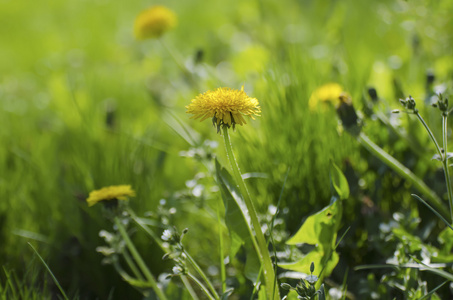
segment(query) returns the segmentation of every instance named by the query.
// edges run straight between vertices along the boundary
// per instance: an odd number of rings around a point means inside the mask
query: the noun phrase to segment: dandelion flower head
[[[151,38],[158,38],[165,32],[175,27],[177,23],[177,18],[174,12],[164,6],[158,5],[145,10],[138,15],[135,20],[134,29],[134,33],[136,38],[140,40]]]
[[[316,110],[320,102],[321,103],[333,103],[336,107],[339,103],[339,96],[342,94],[343,90],[342,86],[336,83],[327,83],[317,88],[311,95],[309,102],[309,110]]]
[[[130,185],[117,185],[113,186],[105,187],[101,189],[90,192],[89,196],[86,200],[90,207],[101,201],[107,201],[116,199],[119,200],[126,200],[130,197],[135,197],[136,193],[131,187]]]
[[[208,91],[199,95],[186,107],[189,114],[193,114],[192,118],[196,119],[201,118],[201,121],[212,118],[213,123],[217,128],[218,133],[221,127],[225,126],[228,128],[237,124],[241,125],[246,124],[245,116],[247,116],[254,120],[254,116],[259,116],[261,112],[258,100],[250,97],[244,92],[243,87],[239,90],[223,87],[222,88],[218,88],[213,91]]]

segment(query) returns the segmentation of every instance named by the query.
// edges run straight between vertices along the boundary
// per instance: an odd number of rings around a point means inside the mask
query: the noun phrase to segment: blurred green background
[[[293,235],[306,217],[329,203],[329,159],[340,165],[348,178],[353,193],[344,210],[344,223],[353,229],[344,246],[338,273],[359,264],[382,262],[385,258],[375,244],[378,224],[389,221],[395,211],[419,209],[410,198],[410,186],[360,147],[353,137],[339,129],[334,108],[315,111],[308,110],[308,100],[313,90],[326,82],[338,82],[350,93],[357,108],[363,108],[367,87],[374,86],[385,103],[379,108],[385,112],[399,107],[398,97],[412,96],[422,101],[426,96],[425,79],[427,69],[436,73],[436,82],[452,87],[453,1],[441,1],[297,1],[293,0],[169,1],[162,3],[143,1],[51,1],[0,0],[0,216],[0,264],[20,277],[39,265],[27,242],[33,243],[67,291],[84,299],[140,299],[140,294],[122,282],[110,266],[101,265],[102,256],[94,249],[103,243],[97,232],[112,225],[102,219],[99,206],[88,209],[85,200],[90,191],[113,184],[131,184],[138,194],[130,204],[140,214],[156,210],[160,199],[166,199],[176,210],[172,217],[175,225],[192,230],[188,246],[206,268],[219,260],[209,249],[216,242],[215,221],[204,207],[216,207],[219,196],[193,193],[187,183],[206,168],[198,161],[181,155],[181,151],[199,147],[207,140],[219,142],[214,154],[226,165],[222,140],[208,122],[191,121],[185,113],[185,106],[199,93],[221,86],[239,88],[243,85],[248,94],[259,99],[263,116],[232,133],[233,142],[243,173],[261,173],[248,181],[260,212],[265,213],[270,204],[276,204],[287,172],[288,180],[284,188],[282,208],[289,208],[283,215],[285,236]],[[364,131],[386,150],[412,168],[415,173],[433,184],[436,165],[430,160],[433,150],[420,127],[412,128],[412,135],[425,147],[426,155],[416,156],[404,142],[399,141],[375,119],[365,120]],[[133,35],[133,22],[139,12],[154,4],[164,4],[178,15],[178,26],[158,40],[136,41]],[[162,263],[160,253],[138,235],[137,242],[155,273],[169,272],[171,265]],[[412,122],[404,115],[399,121],[406,126]],[[342,277],[333,275],[333,281],[341,283]],[[187,197],[180,196],[177,191],[187,191]],[[42,270],[38,282],[48,275]],[[440,125],[433,117],[433,127]]]

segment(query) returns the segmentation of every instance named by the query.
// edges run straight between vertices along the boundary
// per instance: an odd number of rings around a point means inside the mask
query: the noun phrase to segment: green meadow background
[[[421,237],[426,244],[437,243],[435,237],[443,227],[434,216],[410,198],[411,186],[359,145],[355,138],[339,127],[333,106],[310,111],[307,103],[313,90],[327,82],[338,82],[350,94],[357,109],[363,110],[368,101],[367,87],[375,86],[382,101],[377,109],[386,114],[392,109],[401,108],[397,98],[413,95],[428,118],[435,134],[439,134],[440,119],[422,104],[427,94],[425,80],[428,69],[436,75],[436,82],[451,91],[453,75],[453,2],[446,0],[324,1],[269,0],[115,1],[0,0],[0,246],[1,284],[4,288],[13,276],[38,299],[58,294],[57,289],[27,242],[35,246],[69,295],[84,299],[142,299],[141,294],[123,282],[111,266],[101,264],[103,257],[95,249],[104,243],[98,234],[101,229],[111,230],[111,224],[103,218],[100,205],[88,208],[85,201],[90,191],[109,185],[131,184],[138,194],[130,203],[137,214],[158,213],[159,203],[170,209],[169,220],[179,229],[190,228],[184,244],[205,269],[218,265],[216,207],[222,202],[202,158],[216,156],[223,165],[227,165],[223,141],[209,122],[189,119],[184,107],[199,93],[223,86],[244,90],[260,101],[262,116],[230,133],[241,170],[251,176],[247,181],[257,208],[264,218],[271,205],[276,205],[283,187],[278,236],[282,243],[297,231],[306,217],[328,205],[330,200],[329,162],[333,161],[342,169],[349,181],[351,196],[344,204],[342,230],[352,227],[338,249],[340,262],[329,279],[331,286],[341,286],[346,273],[350,292],[358,299],[372,299],[372,292],[399,297],[405,293],[378,290],[379,276],[363,283],[371,271],[354,271],[356,265],[384,263],[396,251],[383,237],[380,228],[398,215],[422,219],[418,227],[412,225],[413,234]],[[363,131],[379,145],[406,165],[442,196],[445,192],[436,162],[431,160],[434,150],[421,126],[401,113],[396,125],[405,128],[421,146],[418,154],[375,118],[364,116]],[[154,4],[164,4],[178,15],[178,26],[158,40],[136,41],[133,35],[133,22],[139,12]],[[134,240],[155,275],[171,272],[172,263],[161,261],[163,252],[138,233]],[[252,286],[239,274],[233,282],[237,286]],[[238,299],[247,299],[249,289],[238,288]],[[418,233],[418,228],[428,228],[424,235]],[[443,288],[443,295],[449,295],[448,287]]]

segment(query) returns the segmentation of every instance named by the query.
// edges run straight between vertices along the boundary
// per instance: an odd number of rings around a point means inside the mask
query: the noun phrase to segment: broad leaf
[[[349,186],[346,178],[338,166],[332,161],[331,160],[330,167],[330,177],[331,183],[339,198],[344,200],[349,198],[350,190],[349,191]]]
[[[310,265],[312,262],[319,268],[324,270],[320,279],[319,284],[322,280],[322,277],[330,275],[333,270],[339,261],[339,257],[335,250],[335,244],[337,236],[337,231],[340,225],[341,217],[341,200],[335,201],[336,197],[332,197],[332,203],[317,213],[308,217],[296,234],[285,243],[290,245],[301,244],[309,244],[316,245],[316,248],[310,252],[297,262],[287,263],[278,263],[282,268],[307,274],[310,274]]]
[[[341,201],[336,201],[317,213],[307,218],[307,219],[295,235],[286,242],[287,245],[303,244],[303,243],[315,245],[322,244],[326,244],[330,245],[334,244],[333,236],[336,232],[338,226],[341,209]]]
[[[259,257],[253,245],[251,237],[252,233],[246,206],[243,202],[241,195],[237,188],[232,177],[226,169],[222,167],[216,159],[216,172],[218,184],[220,188],[225,208],[225,222],[230,234],[230,256],[234,257],[243,245],[246,252],[246,261],[244,273],[246,277],[254,282],[256,282],[259,275],[260,267],[261,266]]]
[[[325,266],[325,269],[323,273],[323,276],[329,275],[333,270],[339,261],[339,255],[335,252],[332,253],[330,260],[326,261],[328,253],[325,252],[320,246],[320,249],[316,249],[310,252],[300,260],[296,262],[290,263],[279,263],[279,267],[289,270],[298,272],[306,274],[310,274],[310,264],[313,262],[321,271],[321,266]]]

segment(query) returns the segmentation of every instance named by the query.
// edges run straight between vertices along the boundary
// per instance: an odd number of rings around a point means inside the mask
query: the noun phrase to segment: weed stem
[[[416,189],[417,189],[423,194],[430,199],[434,206],[441,211],[445,211],[445,208],[441,200],[436,193],[429,188],[424,182],[398,161],[373,142],[362,132],[361,132],[358,137],[359,142],[368,150],[375,155],[402,177],[412,183]]]
[[[446,114],[442,114],[442,122],[443,144],[443,149],[442,164],[444,171],[445,179],[445,183],[447,188],[449,203],[450,210],[451,222],[453,222],[453,197],[450,177],[449,170],[448,162],[447,139],[447,121],[448,115]]]
[[[208,287],[216,300],[220,300],[220,299],[215,290],[215,289],[212,284],[203,271],[198,265],[196,262],[190,255],[186,250],[184,250],[184,254],[185,254],[189,263],[190,263],[200,276],[201,276],[208,286]]]
[[[123,225],[119,219],[115,216],[114,222],[118,229],[128,248],[136,262],[155,292],[158,298],[162,300],[168,300],[163,292],[158,286],[156,281],[154,277],[151,273],[140,255],[132,242],[129,237]]]

